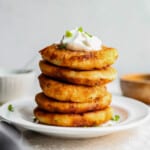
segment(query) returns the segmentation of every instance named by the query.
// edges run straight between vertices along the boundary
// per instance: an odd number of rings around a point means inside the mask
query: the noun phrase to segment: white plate
[[[110,121],[107,123],[101,126],[95,127],[63,127],[51,126],[39,124],[33,122],[33,110],[36,105],[33,97],[21,99],[15,100],[17,101],[12,101],[3,105],[0,109],[0,116],[6,120],[7,121],[23,128],[42,133],[48,135],[60,137],[73,138],[87,138],[101,136],[109,134],[118,131],[129,129],[139,125],[144,122],[149,118],[150,114],[149,107],[146,105],[142,103],[132,99],[121,96],[113,96],[112,106],[114,109],[115,114],[116,114],[120,115],[120,119],[118,122]],[[13,112],[8,111],[8,107],[9,103],[13,105],[15,111]]]

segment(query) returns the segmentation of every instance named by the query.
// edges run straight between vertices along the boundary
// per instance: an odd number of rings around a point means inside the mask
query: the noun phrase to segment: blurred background
[[[120,75],[127,73],[138,72],[150,72],[150,0],[81,0],[12,0],[0,0],[0,67],[5,68],[20,68],[24,66],[30,59],[37,55],[38,56],[38,51],[43,48],[52,43],[60,40],[65,30],[80,26],[90,33],[98,36],[102,40],[105,45],[114,47],[118,49],[120,57],[115,65]],[[37,70],[37,67],[38,60],[35,64]]]

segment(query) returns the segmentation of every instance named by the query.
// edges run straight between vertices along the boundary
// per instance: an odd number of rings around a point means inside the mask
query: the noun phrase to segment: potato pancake
[[[105,68],[100,70],[84,71],[71,70],[67,68],[61,67],[56,66],[49,63],[45,61],[40,61],[39,65],[42,72],[42,73],[55,79],[60,79],[58,80],[64,81],[70,83],[81,85],[93,86],[100,85],[108,83],[112,81],[116,78],[117,74],[117,72],[114,68],[110,67]]]
[[[111,102],[111,94],[108,94],[103,97],[98,99],[91,102],[78,103],[72,102],[65,102],[57,101],[44,95],[43,93],[40,93],[36,95],[35,100],[38,105],[38,107],[49,112],[64,113],[83,113],[91,111],[95,111],[98,110],[103,109],[109,106]]]
[[[59,126],[72,127],[95,126],[99,125],[106,122],[112,118],[113,112],[112,108],[110,107],[108,107],[102,110],[90,112],[79,114],[68,114],[52,113],[45,111],[37,107],[34,111],[35,118],[36,117],[39,121],[41,123],[51,125]]]
[[[118,52],[117,51],[115,48],[110,48],[103,46],[101,50],[97,51],[74,51],[66,49],[60,49],[58,44],[53,44],[49,46],[40,51],[41,54],[43,59],[55,65],[64,67],[71,68],[77,70],[86,70],[101,69],[111,65],[114,63],[118,56]]]
[[[87,102],[92,101],[98,99],[103,96],[106,95],[107,91],[105,86],[104,85],[102,86],[85,86],[70,84],[67,83],[54,80],[42,74],[39,76],[39,80],[41,88],[46,96],[47,96],[60,101],[64,101],[81,102]]]

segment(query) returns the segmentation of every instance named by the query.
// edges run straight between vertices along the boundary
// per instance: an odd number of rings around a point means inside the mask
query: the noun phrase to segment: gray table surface
[[[31,146],[33,149],[34,150],[150,150],[150,141],[149,143],[150,137],[150,120],[138,128],[136,128],[132,129],[115,133],[108,135],[96,138],[88,139],[65,139],[48,136],[42,135],[41,134],[29,131],[24,131],[24,136],[27,140],[27,141]]]

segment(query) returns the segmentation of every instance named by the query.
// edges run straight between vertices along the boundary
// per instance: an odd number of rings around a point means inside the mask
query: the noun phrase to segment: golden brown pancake
[[[43,110],[39,108],[37,108],[34,110],[34,114],[37,119],[38,119],[40,123],[51,125],[60,126],[73,127],[90,126],[96,126],[106,122],[112,118],[113,112],[112,108],[110,107],[108,107],[102,110],[90,112],[79,114],[67,114],[51,113]]]
[[[87,102],[95,100],[101,98],[99,97],[103,97],[107,93],[106,88],[105,86],[85,86],[69,84],[67,83],[54,80],[42,74],[39,76],[39,80],[41,88],[46,96],[47,96],[54,99],[61,101],[79,102]]]
[[[79,70],[86,70],[101,69],[111,65],[114,63],[118,56],[118,53],[116,49],[114,48],[110,48],[103,46],[101,50],[97,51],[74,51],[66,49],[60,49],[58,45],[57,44],[53,44],[40,51],[41,54],[43,59],[55,65],[69,68]]]
[[[45,61],[40,61],[39,65],[42,72],[44,74],[53,78],[70,83],[82,85],[92,86],[105,84],[110,82],[116,78],[117,73],[115,69],[111,67],[104,68],[100,70],[84,71],[71,70],[67,68],[61,67],[56,66],[49,63]]]
[[[72,102],[65,102],[57,101],[51,98],[49,98],[42,93],[38,93],[40,94],[37,94],[35,98],[36,102],[38,105],[38,107],[49,112],[62,113],[83,113],[91,111],[95,111],[98,110],[103,109],[109,106],[111,102],[111,94],[108,94],[101,98],[93,101],[91,102],[78,103]]]

